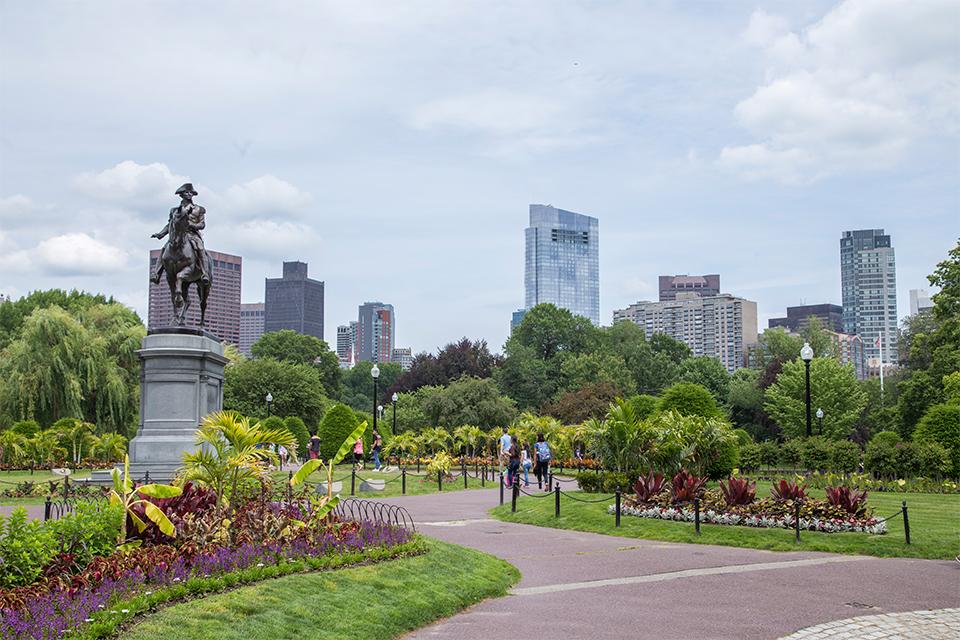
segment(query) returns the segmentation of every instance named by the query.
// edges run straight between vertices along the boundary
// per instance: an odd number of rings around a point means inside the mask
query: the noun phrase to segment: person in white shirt
[[[511,445],[511,437],[509,436],[507,427],[502,427],[502,435],[499,441],[499,471],[502,476],[503,474],[508,462],[509,456],[509,452]]]

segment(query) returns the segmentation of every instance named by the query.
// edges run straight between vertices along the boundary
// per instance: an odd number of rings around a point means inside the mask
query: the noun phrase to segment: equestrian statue
[[[191,282],[195,284],[200,305],[200,328],[205,325],[205,313],[212,282],[212,274],[210,258],[205,249],[201,233],[205,226],[205,208],[193,203],[193,198],[198,195],[191,183],[185,183],[175,193],[182,198],[179,206],[171,208],[167,225],[159,232],[150,236],[157,239],[167,238],[156,267],[151,276],[152,283],[159,284],[161,276],[165,272],[174,308],[174,319],[177,326],[184,326],[186,311],[190,307],[189,288]]]

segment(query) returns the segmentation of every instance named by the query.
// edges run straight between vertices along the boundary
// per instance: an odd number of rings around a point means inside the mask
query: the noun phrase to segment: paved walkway
[[[497,503],[497,490],[473,490],[389,499],[409,509],[423,534],[491,553],[517,566],[523,577],[507,597],[484,602],[461,614],[413,633],[410,638],[484,639],[508,636],[575,638],[648,638],[773,639],[810,627],[861,615],[960,607],[960,565],[953,561],[890,559],[805,552],[775,552],[727,547],[658,542],[500,522],[489,518],[486,511]],[[850,626],[850,635],[836,638],[867,637]],[[906,616],[899,623],[912,623]]]

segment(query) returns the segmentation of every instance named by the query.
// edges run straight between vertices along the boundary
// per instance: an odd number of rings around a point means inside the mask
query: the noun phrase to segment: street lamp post
[[[271,413],[271,403],[273,402],[273,398],[272,393],[268,392],[265,398],[267,412],[267,416],[270,417]]]
[[[396,436],[396,406],[398,399],[398,395],[395,391],[391,397],[393,408],[393,418],[392,433]]]
[[[800,352],[800,356],[805,365],[805,387],[806,391],[805,395],[806,413],[806,434],[808,438],[812,435],[811,406],[810,373],[810,364],[814,356],[813,350],[807,342],[805,342]]]
[[[818,420],[818,427],[819,435],[822,435],[822,422],[824,415],[822,408],[818,408],[816,412],[816,416]]]
[[[380,373],[379,367],[375,363],[371,370],[371,375],[373,379],[373,430],[377,430],[377,407],[378,385],[378,380]]]

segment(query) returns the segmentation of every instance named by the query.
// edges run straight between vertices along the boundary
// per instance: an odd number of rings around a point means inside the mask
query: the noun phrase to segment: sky
[[[523,231],[533,202],[596,216],[600,226],[601,320],[609,325],[613,310],[656,297],[657,275],[720,273],[722,290],[758,302],[761,329],[789,305],[840,302],[839,239],[845,229],[884,228],[896,250],[899,315],[909,314],[909,289],[927,287],[926,277],[960,237],[960,4],[952,0],[760,2],[393,1],[371,2],[0,2],[0,293],[17,298],[34,289],[75,288],[111,294],[147,318],[148,254],[182,183],[192,180],[207,211],[206,247],[243,256],[242,301],[263,301],[264,277],[280,277],[282,260],[308,261],[311,277],[325,281],[325,338],[335,345],[336,326],[356,319],[358,304],[375,299],[395,305],[397,345],[430,352],[464,335],[502,349],[513,311],[523,305]]]

